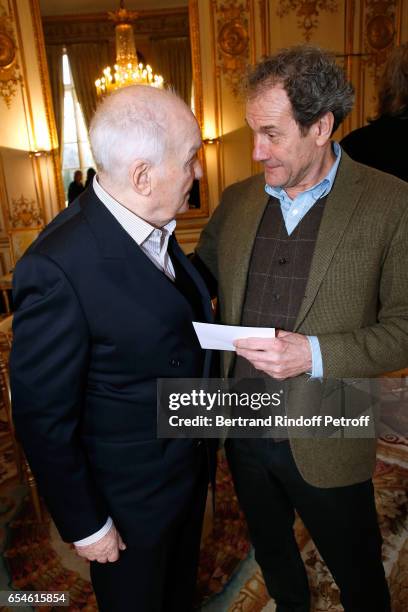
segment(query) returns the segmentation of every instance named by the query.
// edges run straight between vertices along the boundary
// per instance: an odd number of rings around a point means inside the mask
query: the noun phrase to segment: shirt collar
[[[337,172],[341,157],[341,146],[336,142],[332,142],[332,148],[336,158],[327,175],[317,184],[298,195],[302,195],[307,193],[315,196],[315,199],[322,197],[331,191]],[[267,184],[264,189],[268,195],[278,198],[280,200],[285,199],[291,201],[285,190],[281,187],[274,187]]]
[[[112,197],[100,184],[97,179],[97,174],[93,179],[93,188],[97,196],[125,230],[136,242],[140,246],[155,232],[161,234],[169,233],[169,237],[174,232],[176,225],[176,220],[172,220],[161,228],[157,228],[152,225],[131,211]]]

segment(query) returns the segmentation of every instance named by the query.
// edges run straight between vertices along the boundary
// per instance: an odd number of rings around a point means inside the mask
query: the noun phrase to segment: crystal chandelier
[[[136,50],[134,37],[133,22],[138,18],[138,12],[127,10],[124,6],[124,0],[121,0],[119,8],[114,12],[109,12],[108,16],[115,24],[116,62],[113,69],[109,66],[103,69],[103,76],[95,81],[98,96],[102,96],[118,88],[124,87],[135,84],[141,84],[161,88],[163,87],[163,77],[159,75],[155,75],[150,66],[139,63]]]

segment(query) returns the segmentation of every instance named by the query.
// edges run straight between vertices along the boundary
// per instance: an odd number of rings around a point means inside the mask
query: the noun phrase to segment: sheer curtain
[[[62,61],[63,49],[62,45],[46,45],[46,51],[51,89],[54,113],[59,146],[62,151],[63,107],[64,91],[63,80]]]
[[[107,40],[100,43],[73,43],[65,45],[70,63],[74,84],[78,99],[82,109],[86,126],[89,130],[89,124],[97,104],[97,97],[95,85],[95,81],[101,74],[104,67],[112,64],[109,51],[109,44]]]
[[[171,37],[173,38],[151,39],[152,58],[152,62],[155,73],[160,73],[164,77],[166,84],[172,85],[177,92],[188,105],[191,106],[192,78],[192,70],[190,41],[188,37]]]

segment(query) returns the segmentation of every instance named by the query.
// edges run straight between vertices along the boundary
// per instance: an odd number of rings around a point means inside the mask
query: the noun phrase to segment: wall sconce
[[[214,137],[210,138],[205,138],[202,140],[203,144],[207,145],[218,144],[220,141],[220,137]]]
[[[51,154],[51,151],[43,150],[33,150],[28,152],[30,157],[32,158],[33,157],[39,158],[40,157],[46,157]]]

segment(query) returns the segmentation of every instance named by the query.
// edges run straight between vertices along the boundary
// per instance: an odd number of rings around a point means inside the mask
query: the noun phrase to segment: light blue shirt
[[[325,196],[331,191],[337,172],[341,157],[341,146],[337,143],[333,141],[333,149],[336,159],[328,174],[318,184],[299,194],[292,200],[282,187],[273,187],[269,185],[264,186],[267,194],[276,198],[279,200],[283,217],[288,235],[290,235],[307,213],[319,199]],[[323,377],[323,365],[320,345],[317,336],[308,336],[312,353],[312,367],[311,378],[319,378]]]

